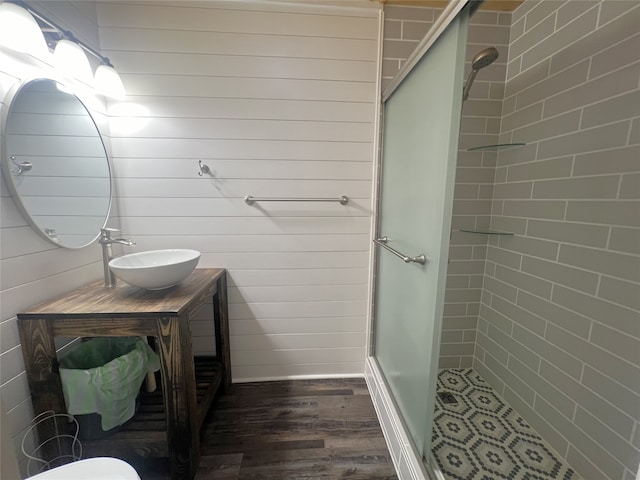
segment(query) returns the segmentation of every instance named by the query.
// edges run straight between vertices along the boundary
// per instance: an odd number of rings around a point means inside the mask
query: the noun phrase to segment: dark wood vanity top
[[[161,290],[147,290],[127,285],[120,281],[116,287],[105,287],[102,280],[94,282],[50,300],[40,303],[18,314],[19,319],[39,317],[54,318],[68,318],[76,316],[83,317],[90,316],[94,318],[103,316],[111,318],[115,315],[125,317],[131,316],[156,318],[160,315],[173,316],[180,315],[195,300],[202,295],[209,297],[216,291],[211,291],[215,286],[219,278],[225,273],[225,269],[217,269],[196,269],[184,280],[176,286]]]

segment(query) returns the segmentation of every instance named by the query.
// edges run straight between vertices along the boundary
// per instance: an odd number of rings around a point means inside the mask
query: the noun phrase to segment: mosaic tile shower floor
[[[502,399],[493,388],[472,369],[446,369],[439,372],[437,389],[439,394],[444,393],[443,398],[437,397],[432,445],[432,452],[446,480],[580,480],[580,478],[519,414]],[[447,403],[447,393],[452,394],[457,403]]]

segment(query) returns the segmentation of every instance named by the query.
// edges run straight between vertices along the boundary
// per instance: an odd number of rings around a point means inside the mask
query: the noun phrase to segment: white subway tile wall
[[[486,235],[463,233],[459,229],[488,228],[494,194],[496,151],[465,151],[469,148],[496,143],[500,129],[510,29],[510,13],[486,11],[477,11],[470,21],[467,46],[465,76],[471,71],[471,61],[478,52],[491,46],[498,48],[499,57],[492,65],[481,70],[474,83],[468,99],[463,106],[452,223],[451,245],[449,255],[451,262],[448,270],[440,361],[440,368],[466,368],[472,365],[475,343],[477,318],[480,302],[487,242]],[[383,89],[390,81],[442,11],[428,7],[385,5],[382,81]]]
[[[640,446],[637,441],[640,413],[640,191],[637,173],[640,169],[640,140],[633,133],[640,114],[640,5],[636,2],[610,0],[583,2],[526,2],[513,13],[500,142],[525,141],[528,146],[498,153],[491,226],[495,229],[514,229],[515,237],[490,238],[474,367],[493,384],[585,479],[634,479],[640,460]]]
[[[228,268],[232,372],[235,381],[303,376],[363,375],[366,352],[371,215],[378,59],[379,10],[368,8],[357,9],[244,2],[146,3],[97,3],[102,51],[116,64],[127,86],[129,104],[138,109],[135,117],[111,108],[114,171],[119,191],[123,230],[137,241],[137,249],[176,247],[198,249],[202,254],[199,266]],[[243,203],[246,195],[269,197],[349,197],[349,205],[313,203]],[[212,350],[212,334],[198,316],[192,326],[194,348],[202,354]],[[210,167],[213,175],[198,176],[198,159]]]

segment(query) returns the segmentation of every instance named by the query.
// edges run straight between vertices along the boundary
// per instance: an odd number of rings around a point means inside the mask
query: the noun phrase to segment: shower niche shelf
[[[508,236],[512,236],[515,234],[511,232],[508,232],[500,231],[485,229],[460,229],[459,231],[467,233],[478,234],[493,235]]]
[[[527,144],[525,143],[518,142],[514,143],[508,143],[492,144],[484,145],[468,148],[467,151],[495,151],[524,146]]]

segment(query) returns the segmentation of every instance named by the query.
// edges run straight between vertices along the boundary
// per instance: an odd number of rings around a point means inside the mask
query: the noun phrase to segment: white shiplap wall
[[[32,419],[33,414],[16,322],[16,314],[34,304],[65,292],[99,278],[102,274],[101,250],[97,244],[81,249],[71,250],[60,248],[46,241],[36,234],[21,215],[10,195],[2,178],[0,185],[0,390],[3,406],[7,411],[7,421],[18,453],[23,431]],[[98,36],[95,5],[88,2],[57,1],[53,2],[28,2],[41,12],[58,22],[63,28],[71,30],[81,39],[96,48]],[[56,75],[49,62],[40,62],[27,55],[18,54],[0,47],[0,106],[3,110],[8,108],[7,94],[26,79]],[[101,97],[96,97],[84,86],[65,80],[66,84],[74,87],[92,113],[102,134],[108,133],[106,109]],[[25,456],[18,455],[22,468],[24,473]],[[111,218],[110,225],[116,227],[117,218]],[[60,340],[59,345],[63,348],[67,340]],[[2,151],[2,137],[0,133],[0,151]],[[104,144],[109,148],[107,137]]]
[[[380,18],[378,9],[306,6],[263,2],[157,2],[151,3],[107,2],[97,4],[102,50],[120,70],[128,91],[128,104],[112,105],[110,111],[115,171],[124,235],[136,239],[137,249],[194,248],[203,253],[199,267],[226,267],[230,273],[229,294],[233,381],[320,376],[364,374],[368,294],[372,192]],[[242,201],[245,195],[276,197],[350,197],[349,205],[314,203],[261,203],[249,206]],[[204,322],[193,322],[194,348],[205,352],[210,333]],[[211,167],[214,176],[198,176],[198,159]]]

